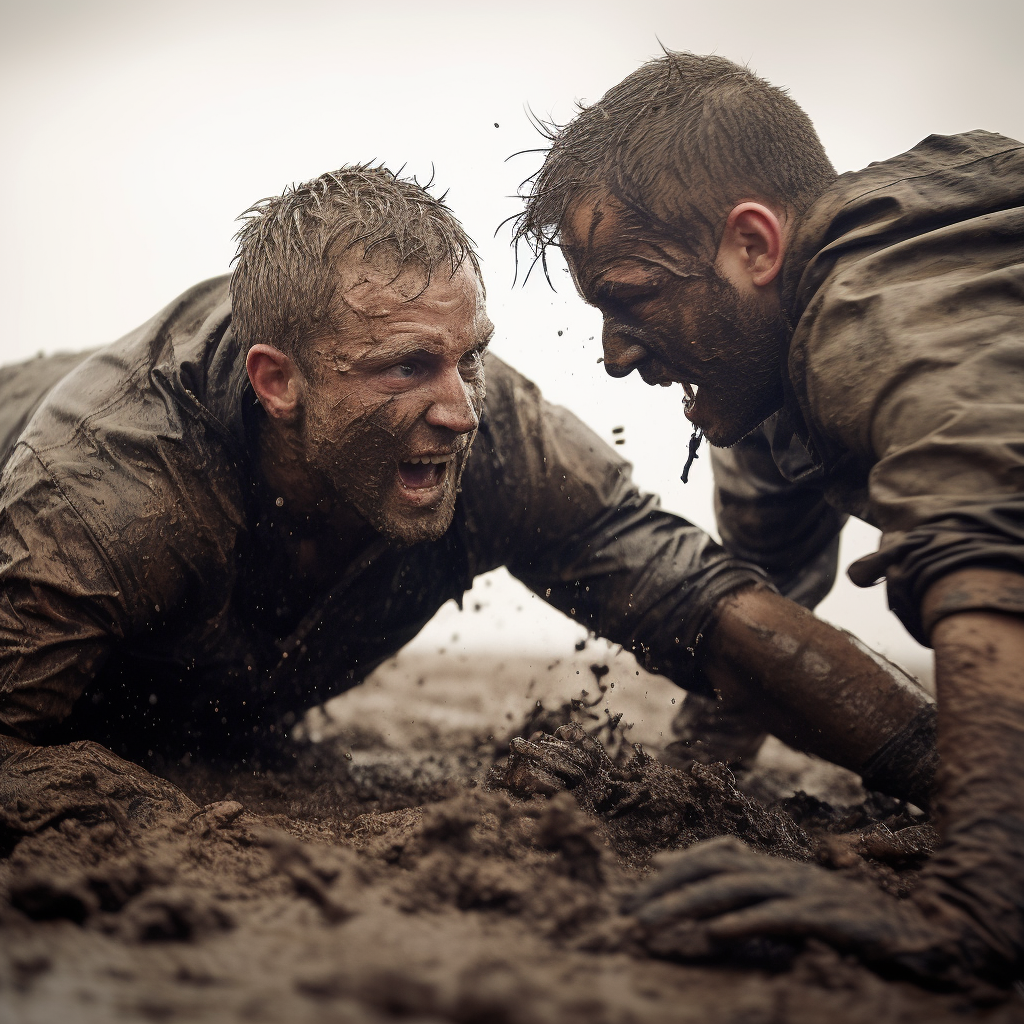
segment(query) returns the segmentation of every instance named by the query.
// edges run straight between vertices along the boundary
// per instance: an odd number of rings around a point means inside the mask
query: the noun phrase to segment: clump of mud
[[[646,874],[652,854],[718,835],[734,835],[758,850],[821,863],[902,894],[934,839],[929,826],[898,802],[876,797],[843,809],[802,794],[769,804],[746,794],[724,765],[667,766],[622,737],[618,724],[595,717],[584,696],[555,709],[536,708],[506,741],[436,731],[416,750],[397,751],[371,730],[353,730],[288,750],[278,763],[255,774],[200,764],[162,766],[162,773],[192,798],[156,797],[143,813],[124,814],[96,803],[60,815],[10,818],[0,870],[0,1009],[13,1021],[395,1021],[515,1024],[690,1021],[932,1021],[963,1019],[965,999],[884,980],[822,946],[808,945],[779,960],[682,964],[654,958],[637,942],[632,919],[620,912],[622,898]],[[972,1010],[977,1020],[1018,1020],[1014,1004]]]

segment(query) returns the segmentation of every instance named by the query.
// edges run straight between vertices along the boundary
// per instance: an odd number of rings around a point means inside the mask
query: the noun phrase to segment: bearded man
[[[782,588],[812,603],[828,591],[843,517],[856,515],[882,530],[880,550],[854,564],[849,575],[862,587],[886,578],[890,605],[915,638],[934,648],[939,720],[941,844],[910,900],[895,904],[816,869],[780,864],[737,847],[690,850],[636,899],[637,913],[654,930],[674,921],[688,948],[705,950],[757,934],[814,935],[868,958],[928,975],[947,974],[961,964],[1004,981],[1019,975],[1024,936],[1024,450],[1024,145],[988,132],[929,138],[905,154],[838,177],[805,113],[782,91],[723,58],[671,53],[640,68],[558,133],[533,185],[520,231],[539,246],[560,242],[580,294],[604,314],[604,365],[614,377],[637,370],[648,384],[682,384],[687,417],[713,446],[719,524],[727,550],[763,564]]]
[[[647,666],[689,687],[736,675],[760,695],[793,743],[825,753],[900,795],[927,800],[933,708],[927,696],[897,671],[774,592],[759,569],[730,557],[706,535],[635,489],[626,464],[567,411],[546,404],[535,387],[485,350],[492,334],[473,245],[452,213],[417,184],[382,169],[356,165],[323,176],[254,206],[241,232],[234,276],[198,284],[129,336],[91,354],[35,360],[2,371],[4,467],[0,485],[0,756],[0,822],[15,833],[37,830],[95,803],[94,790],[126,802],[130,815],[185,798],[92,740],[138,760],[197,752],[242,763],[277,745],[296,713],[354,685],[415,635],[443,603],[464,593],[478,574],[503,565],[552,604],[600,634],[636,650]],[[855,700],[863,709],[855,729],[835,720],[834,701]]]

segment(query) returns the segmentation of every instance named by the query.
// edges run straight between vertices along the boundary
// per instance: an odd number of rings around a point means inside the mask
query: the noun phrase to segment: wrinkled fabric
[[[770,441],[778,416],[728,449],[710,447],[714,481],[715,514],[723,544],[730,553],[762,566],[781,593],[811,610],[829,593],[836,577],[840,531],[849,517],[828,503],[821,487],[822,473],[801,445],[778,454],[778,463]]]
[[[848,575],[861,587],[886,579],[890,605],[914,636],[926,644],[934,620],[921,620],[921,600],[934,583],[957,569],[986,567],[1024,574],[1024,145],[986,131],[949,137],[931,136],[908,153],[841,177],[798,223],[784,273],[782,297],[795,326],[786,373],[787,400],[783,411],[734,449],[713,452],[721,533],[729,551],[766,565],[782,585],[820,591],[829,570],[820,560],[848,513],[881,529],[880,550],[852,564]],[[959,592],[959,603],[945,599],[941,614],[989,607],[1024,614],[1021,587],[1003,594]]]
[[[629,466],[568,411],[545,403],[536,387],[492,355],[486,361],[488,391],[481,427],[466,469],[452,527],[439,541],[398,548],[368,529],[353,557],[318,567],[316,579],[300,576],[295,555],[309,530],[264,484],[254,465],[256,426],[262,413],[249,387],[242,352],[231,334],[227,278],[200,283],[131,335],[90,355],[39,360],[0,372],[6,464],[0,479],[0,729],[37,742],[87,736],[134,755],[158,749],[239,751],[285,728],[296,712],[353,686],[415,635],[447,599],[459,600],[475,576],[502,565],[555,606],[604,637],[634,649],[644,664],[689,687],[700,687],[693,653],[719,599],[737,586],[764,579],[759,570],[729,557],[702,531],[664,510],[631,482]],[[19,384],[14,398],[3,389],[4,374]]]

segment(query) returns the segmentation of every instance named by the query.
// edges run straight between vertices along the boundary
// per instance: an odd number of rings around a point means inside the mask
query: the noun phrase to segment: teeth
[[[690,401],[695,400],[696,394],[692,385],[686,382],[682,382],[682,387],[687,397]]]
[[[413,464],[433,464],[435,465],[447,463],[453,459],[455,455],[450,454],[446,455],[415,457],[410,458],[406,461]]]

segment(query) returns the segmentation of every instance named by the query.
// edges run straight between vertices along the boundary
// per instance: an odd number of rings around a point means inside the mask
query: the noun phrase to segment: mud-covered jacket
[[[908,153],[841,177],[801,219],[795,231],[783,276],[783,301],[795,326],[785,380],[788,396],[784,410],[734,448],[713,450],[718,522],[727,550],[765,566],[783,591],[810,605],[827,593],[834,577],[838,533],[848,514],[865,520],[883,531],[879,551],[853,563],[848,574],[861,587],[886,578],[890,605],[915,637],[926,644],[932,623],[921,621],[921,601],[932,583],[962,567],[990,567],[1024,574],[1024,144],[977,130],[960,136],[929,137]],[[1024,614],[1023,586],[946,595],[937,614],[987,607]]]
[[[40,359],[0,370],[0,442],[5,463],[0,481],[0,729],[35,741],[87,735],[131,750],[228,744],[242,749],[280,719],[352,686],[414,636],[445,601],[460,598],[478,574],[502,565],[555,606],[598,633],[636,650],[645,663],[683,684],[690,683],[697,637],[721,595],[762,574],[730,558],[700,530],[659,508],[657,499],[635,489],[626,463],[568,411],[545,403],[536,387],[494,356],[486,360],[487,396],[481,426],[465,471],[452,525],[441,540],[400,548],[367,529],[366,544],[344,563],[329,567],[330,585],[313,590],[297,575],[285,541],[302,528],[254,469],[256,423],[260,415],[231,326],[226,278],[198,284],[129,336],[91,354]]]

